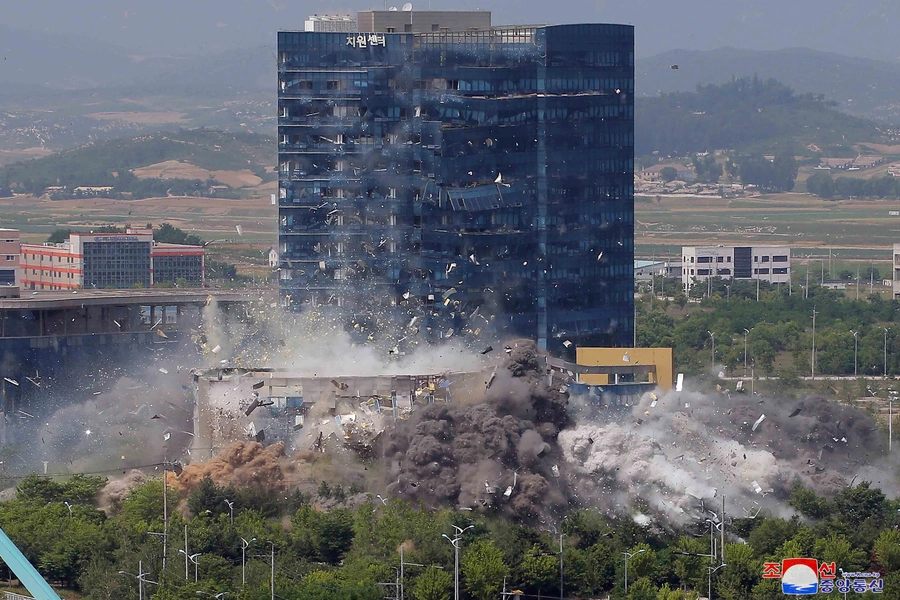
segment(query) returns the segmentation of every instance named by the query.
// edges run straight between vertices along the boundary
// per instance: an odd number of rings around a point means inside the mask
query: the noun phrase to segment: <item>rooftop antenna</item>
[[[403,5],[402,10],[403,11],[407,12],[411,12],[413,9],[413,4],[408,2]]]

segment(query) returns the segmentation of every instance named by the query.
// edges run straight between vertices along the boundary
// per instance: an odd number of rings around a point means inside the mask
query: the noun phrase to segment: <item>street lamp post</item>
[[[445,538],[453,545],[455,553],[454,566],[454,600],[459,600],[459,554],[462,535],[465,531],[474,527],[473,525],[463,528],[453,525],[453,528],[456,530],[453,539],[445,534],[441,536]]]
[[[644,548],[634,553],[622,552],[625,557],[625,561],[624,562],[625,566],[624,579],[625,591],[627,594],[628,586],[628,561],[634,556],[638,554],[646,552]]]
[[[716,567],[707,567],[708,573],[708,600],[712,600],[711,585],[711,575],[719,569],[728,566],[724,563]]]
[[[858,331],[851,330],[850,332],[854,338],[854,376],[856,377],[858,374]]]
[[[194,565],[195,579],[195,584],[198,580],[198,571],[199,557],[202,553],[188,554],[183,550],[179,548],[179,553],[184,554],[186,558],[186,564],[188,560]]]
[[[185,580],[188,581],[189,579],[189,568],[188,531],[188,527],[185,523],[184,530],[184,540],[185,546],[183,552],[185,559]]]
[[[242,546],[242,588],[246,583],[246,549],[250,546],[253,541],[257,541],[255,537],[248,541],[241,536]]]
[[[711,339],[711,369],[714,373],[715,369],[715,334],[710,331],[706,332],[710,335]]]
[[[230,514],[230,522],[232,529],[234,525],[234,521],[233,512],[234,502],[227,499],[223,501],[228,505]]]
[[[118,574],[124,575],[128,575],[134,577],[138,580],[139,592],[139,600],[143,600],[143,584],[148,583],[158,585],[158,582],[153,581],[145,578],[150,572],[143,572],[142,565],[142,561],[139,561],[139,573],[136,575],[132,573],[125,571],[119,570]]]
[[[746,378],[747,365],[748,349],[748,337],[753,328],[747,329],[746,327],[743,334],[744,340],[744,378]]]
[[[271,600],[275,600],[275,546],[273,541],[266,542],[271,546],[271,563],[270,580],[270,584]]]

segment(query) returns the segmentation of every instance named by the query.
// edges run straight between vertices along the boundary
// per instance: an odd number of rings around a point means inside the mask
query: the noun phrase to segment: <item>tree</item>
[[[503,578],[508,575],[509,570],[503,559],[502,552],[489,540],[478,540],[468,548],[461,560],[466,590],[478,600],[493,600],[501,589]]]
[[[629,576],[636,580],[642,577],[649,577],[654,574],[656,565],[656,554],[648,544],[642,542],[632,547],[629,553],[632,554],[632,558],[628,559],[628,566]]]
[[[453,582],[452,576],[449,572],[432,567],[429,567],[425,572],[416,579],[414,594],[416,600],[449,600],[451,595],[451,590]]]
[[[846,571],[852,571],[864,568],[865,562],[865,554],[854,548],[850,541],[843,536],[833,533],[826,538],[821,538],[816,541],[814,547],[815,556],[820,560],[826,562],[834,562]]]
[[[704,540],[681,536],[676,543],[676,551],[684,554],[676,554],[674,569],[682,590],[694,588],[701,584],[706,575],[705,567],[708,563],[708,559],[699,555],[704,553],[709,554],[710,550]]]
[[[740,543],[730,543],[725,546],[725,562],[727,566],[719,571],[715,587],[719,596],[727,600],[749,599],[751,589],[761,578],[762,562],[754,558],[754,549],[750,546]]]
[[[62,243],[68,240],[69,235],[72,233],[72,230],[67,228],[61,228],[55,230],[48,236],[47,243],[53,243],[55,244]]]
[[[879,565],[892,572],[900,571],[900,531],[888,529],[881,532],[874,544],[874,548],[875,556]]]
[[[870,518],[881,518],[886,510],[886,497],[880,489],[872,489],[869,481],[864,481],[852,488],[843,488],[834,499],[835,512],[842,522],[853,528],[857,527],[864,521]]]
[[[154,241],[166,243],[194,245],[202,245],[203,241],[200,237],[193,234],[188,234],[179,228],[175,227],[168,223],[162,223],[158,229],[154,231]]]
[[[544,552],[538,544],[534,544],[524,555],[520,568],[523,576],[524,582],[530,589],[540,593],[548,590],[554,583],[558,582],[558,559]]]
[[[778,547],[782,545],[785,541],[790,540],[797,532],[799,526],[797,521],[793,520],[789,521],[775,518],[767,518],[750,533],[748,540],[750,545],[755,550],[756,555],[760,557],[774,553]]]
[[[773,180],[772,184],[775,191],[789,191],[793,190],[798,173],[799,168],[793,153],[789,154],[779,154],[774,157],[773,164]]]
[[[704,183],[717,183],[724,172],[722,165],[717,162],[714,154],[708,154],[705,156],[696,155],[693,159],[693,165],[695,169],[697,180]]]
[[[678,175],[677,171],[674,167],[669,166],[663,167],[660,171],[660,176],[664,182],[671,182],[675,180]]]
[[[628,600],[657,600],[658,591],[651,581],[648,577],[640,577],[629,585],[628,596]]]

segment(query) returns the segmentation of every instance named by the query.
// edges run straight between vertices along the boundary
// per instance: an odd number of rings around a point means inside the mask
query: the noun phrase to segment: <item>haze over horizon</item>
[[[895,33],[900,23],[900,4],[886,0],[873,0],[861,6],[832,0],[798,0],[788,3],[771,0],[746,0],[722,5],[705,0],[684,0],[675,4],[648,0],[635,0],[627,3],[608,0],[578,1],[554,4],[535,0],[498,0],[490,4],[474,0],[420,0],[413,5],[419,10],[492,10],[494,24],[525,23],[614,22],[636,25],[636,56],[645,57],[676,49],[708,50],[726,46],[756,50],[804,47],[847,55],[900,62],[900,40]],[[133,55],[172,56],[201,55],[274,43],[275,32],[280,29],[302,29],[304,19],[311,14],[354,14],[358,10],[404,4],[400,1],[376,3],[344,0],[338,4],[319,0],[292,2],[285,0],[158,0],[152,4],[135,0],[95,0],[89,3],[61,2],[57,0],[39,0],[28,3],[16,3],[4,12],[4,26],[58,36],[87,38],[99,44],[118,46]],[[0,53],[7,51],[0,37]]]

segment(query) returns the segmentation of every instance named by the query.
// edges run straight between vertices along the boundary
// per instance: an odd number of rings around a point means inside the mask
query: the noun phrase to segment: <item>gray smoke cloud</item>
[[[753,395],[702,394],[698,392],[673,392],[659,397],[647,394],[634,407],[604,408],[569,399],[563,389],[550,385],[540,368],[533,344],[521,341],[499,370],[489,390],[471,403],[429,406],[387,429],[382,453],[388,465],[388,492],[411,500],[475,510],[500,512],[516,519],[552,518],[574,507],[595,507],[612,514],[630,513],[644,522],[652,517],[668,524],[686,523],[718,511],[723,494],[731,516],[746,517],[763,508],[783,517],[793,513],[787,502],[796,482],[827,496],[878,471],[877,463],[884,459],[884,442],[873,420],[861,410],[815,397],[799,400],[776,400]]]
[[[654,402],[649,394],[627,412],[599,414],[590,422],[582,421],[559,435],[560,447],[573,472],[579,500],[612,510],[641,504],[663,517],[678,521],[695,518],[719,505],[716,499],[726,494],[730,508],[745,517],[758,506],[786,516],[791,512],[786,503],[795,482],[826,495],[833,494],[862,473],[862,468],[883,458],[884,443],[872,419],[857,409],[814,397],[803,400],[775,400],[756,396],[670,392]]]
[[[557,390],[547,388],[539,374],[537,355],[533,342],[518,342],[482,396],[469,403],[432,405],[415,412],[409,421],[401,421],[389,427],[384,436],[383,456],[388,463],[388,493],[434,505],[454,505],[463,509],[499,511],[512,517],[523,519],[532,518],[566,505],[568,492],[560,485],[559,466],[563,459],[555,442],[557,432],[569,424],[565,396]]]

